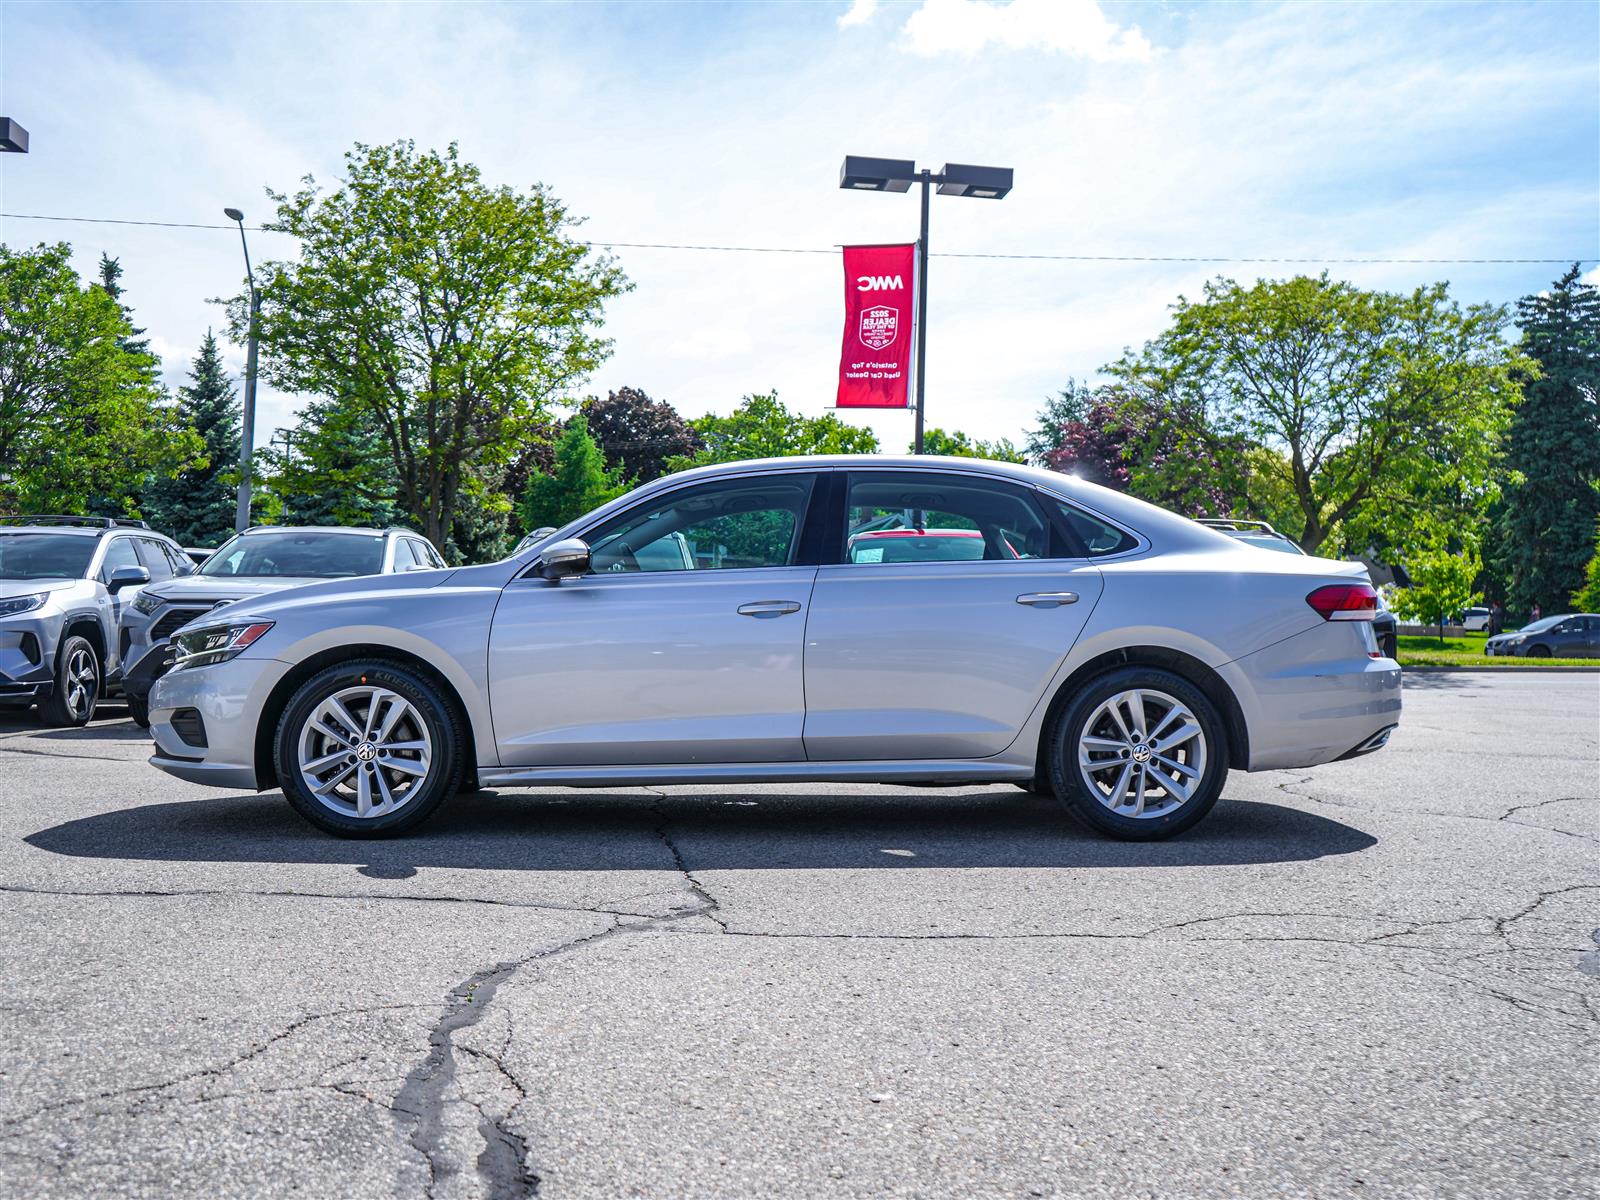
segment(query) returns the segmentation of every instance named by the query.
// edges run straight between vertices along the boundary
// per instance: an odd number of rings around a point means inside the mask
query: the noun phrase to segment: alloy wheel
[[[92,651],[80,645],[73,648],[66,662],[65,679],[65,705],[70,716],[77,720],[85,720],[94,712],[99,688],[99,674]]]
[[[1188,706],[1168,693],[1152,689],[1128,689],[1102,701],[1084,725],[1078,741],[1078,759],[1081,776],[1088,789],[1105,809],[1120,816],[1143,819],[1165,816],[1186,803],[1195,794],[1206,772],[1207,743],[1201,722]]]
[[[344,688],[321,700],[303,723],[298,742],[298,769],[305,786],[320,804],[341,816],[368,819],[383,817],[403,807],[420,791],[430,774],[434,750],[427,724],[418,709],[401,694],[386,688],[363,685]]]

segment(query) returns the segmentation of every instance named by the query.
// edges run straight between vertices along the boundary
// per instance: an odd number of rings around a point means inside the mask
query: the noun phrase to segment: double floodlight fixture
[[[29,146],[29,134],[16,120],[7,117],[0,117],[0,152],[27,153]]]
[[[841,189],[905,192],[916,182],[922,181],[925,173],[919,173],[913,161],[846,155],[841,169],[840,184]],[[946,164],[937,172],[926,172],[927,182],[937,184],[939,194],[987,199],[1001,199],[1012,189],[1013,169],[963,164]]]

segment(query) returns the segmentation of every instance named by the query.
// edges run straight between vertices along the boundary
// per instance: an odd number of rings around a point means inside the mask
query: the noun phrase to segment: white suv
[[[82,726],[93,718],[99,701],[119,684],[127,660],[126,646],[117,636],[118,622],[151,579],[168,579],[194,569],[176,541],[150,530],[142,521],[69,516],[0,517],[0,707],[25,707],[36,704],[43,719],[57,726]]]
[[[171,666],[171,635],[191,621],[234,601],[325,580],[440,568],[447,564],[423,536],[405,528],[307,527],[260,526],[234,536],[207,557],[198,572],[153,585],[121,613],[120,643],[131,668],[123,685],[131,715],[138,725],[148,726],[147,699],[151,685]]]

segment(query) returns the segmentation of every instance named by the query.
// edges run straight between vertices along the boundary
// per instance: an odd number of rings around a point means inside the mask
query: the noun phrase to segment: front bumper
[[[29,703],[49,697],[54,692],[54,666],[61,621],[59,617],[43,617],[37,614],[0,620],[0,703]]]
[[[267,699],[291,666],[274,659],[242,657],[226,662],[161,675],[149,690],[150,730],[157,747],[149,762],[175,777],[208,786],[260,790],[256,761],[256,734]]]
[[[152,648],[128,668],[122,680],[122,692],[134,700],[147,701],[156,681],[169,672],[176,657],[176,648],[167,641]]]

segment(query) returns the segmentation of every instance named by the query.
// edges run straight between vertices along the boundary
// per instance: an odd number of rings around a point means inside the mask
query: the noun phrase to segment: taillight
[[[1323,586],[1310,593],[1305,601],[1326,620],[1373,621],[1377,606],[1377,594],[1369,584],[1337,584]]]

